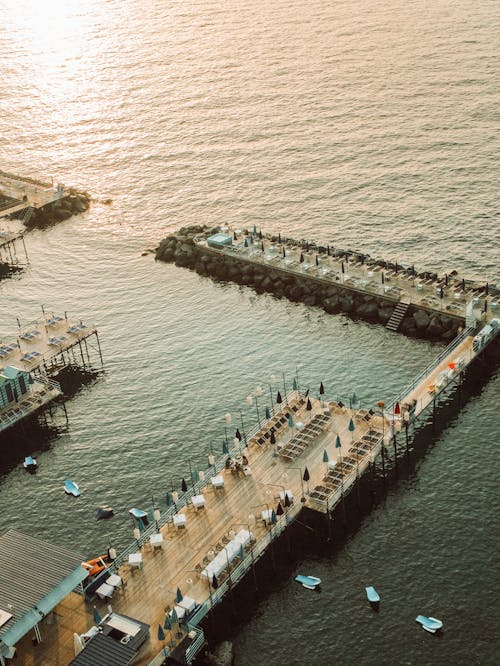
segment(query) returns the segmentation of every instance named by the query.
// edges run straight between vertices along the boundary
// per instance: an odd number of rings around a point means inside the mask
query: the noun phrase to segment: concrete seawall
[[[184,228],[162,240],[156,251],[156,259],[167,262],[174,262],[177,266],[189,268],[204,276],[223,281],[229,281],[254,288],[257,293],[271,293],[278,297],[312,306],[320,307],[328,313],[345,313],[352,317],[384,325],[388,322],[399,300],[337,283],[309,274],[296,274],[280,266],[249,261],[245,257],[209,247],[202,241],[220,230],[199,226]],[[421,307],[411,303],[398,329],[402,334],[446,343],[453,339],[465,322],[462,316],[437,311],[433,308]],[[288,245],[301,245],[298,241],[287,240]],[[319,253],[326,252],[326,248],[314,248]],[[272,241],[274,237],[262,237]]]

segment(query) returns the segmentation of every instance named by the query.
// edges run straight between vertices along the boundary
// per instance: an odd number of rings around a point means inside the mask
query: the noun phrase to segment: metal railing
[[[142,531],[138,539],[134,539],[117,557],[108,567],[98,574],[84,587],[84,592],[104,577],[116,572],[121,565],[128,561],[128,556],[144,545],[157,530],[173,520],[173,516],[189,504],[192,497],[201,493],[203,489],[210,485],[211,479],[225,468],[228,456],[236,456],[240,454],[239,446],[228,446],[229,453],[221,455],[208,470],[204,470],[204,478],[193,483],[189,489],[182,493],[174,504],[161,513],[158,520],[153,522]],[[274,416],[284,413],[289,410],[288,404],[300,394],[295,388],[285,394],[280,410],[274,412]],[[249,441],[262,430],[266,428],[265,423],[253,426],[245,432],[247,441]]]
[[[450,343],[445,349],[441,351],[439,355],[423,370],[403,389],[386,405],[391,412],[393,410],[397,402],[401,403],[405,397],[419,385],[426,377],[430,375],[443,360],[467,338],[473,334],[474,329],[466,328],[455,338]]]

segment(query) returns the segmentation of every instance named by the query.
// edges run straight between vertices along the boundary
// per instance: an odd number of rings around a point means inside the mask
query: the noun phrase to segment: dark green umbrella
[[[159,623],[157,632],[158,640],[160,641],[164,641],[165,639],[165,634],[162,626]]]
[[[276,402],[279,404],[281,404],[283,400],[282,401],[282,397],[280,391],[277,392]]]
[[[323,383],[321,381],[320,385],[319,392],[320,395],[324,395],[325,391]]]
[[[212,587],[215,589],[219,588],[218,587],[218,581],[214,573],[212,580]]]
[[[328,463],[329,462],[329,458],[326,450],[325,448],[323,455],[323,461],[324,463]]]
[[[180,587],[178,587],[176,593],[176,599],[177,603],[179,603],[183,600],[183,596]]]
[[[181,484],[181,488],[182,492],[186,492],[187,490],[187,484],[184,478],[183,477]]]
[[[295,377],[293,380],[293,386],[292,384],[293,390],[297,390],[297,382]]]
[[[266,406],[265,411],[265,417],[266,419],[270,419],[271,418],[271,414],[269,409],[270,408]]]
[[[223,443],[223,454],[229,454],[228,444],[225,440]]]
[[[270,442],[273,446],[276,442],[276,439],[274,429],[272,429],[271,432],[270,438]]]
[[[167,615],[166,613],[164,622],[163,627],[166,630],[170,630],[171,628],[171,623],[168,614]]]
[[[291,501],[289,496],[287,492],[285,492],[284,504],[287,508],[291,505]]]
[[[274,509],[273,508],[271,514],[271,519],[270,521],[272,524],[276,524],[277,522],[277,518],[276,513]]]

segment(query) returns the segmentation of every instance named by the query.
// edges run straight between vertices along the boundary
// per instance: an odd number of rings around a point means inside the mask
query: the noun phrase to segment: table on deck
[[[176,529],[181,528],[185,528],[186,526],[186,518],[185,514],[175,514],[173,517],[173,523]]]
[[[223,570],[227,568],[230,562],[238,555],[239,555],[243,547],[250,542],[252,535],[248,530],[241,529],[235,536],[216,556],[207,566],[206,568],[202,570],[200,575],[211,580],[215,574],[215,576],[219,575]]]

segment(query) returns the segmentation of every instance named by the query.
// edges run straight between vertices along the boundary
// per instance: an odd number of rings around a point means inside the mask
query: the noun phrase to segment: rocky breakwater
[[[68,188],[60,198],[39,208],[33,208],[29,217],[22,214],[20,216],[27,228],[44,228],[67,219],[76,214],[85,212],[90,207],[90,195],[86,192],[79,191],[73,188]]]
[[[201,275],[224,281],[229,281],[251,287],[258,293],[271,293],[277,297],[321,308],[329,314],[345,313],[352,317],[384,325],[388,322],[398,301],[384,296],[353,288],[312,274],[296,274],[276,264],[261,263],[249,260],[243,255],[207,247],[203,241],[220,230],[201,226],[192,226],[183,228],[162,240],[156,251],[156,259],[192,269]],[[447,343],[453,339],[464,322],[462,318],[419,307],[411,305],[397,330],[403,334]],[[287,240],[288,245],[298,242]],[[277,241],[272,236],[267,239]]]

